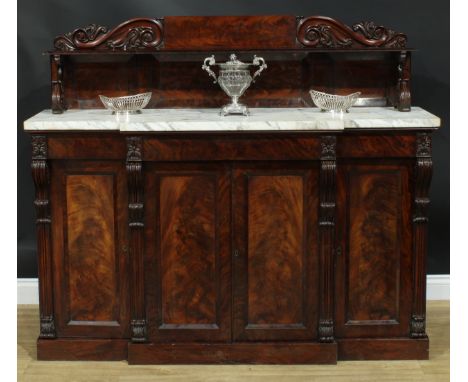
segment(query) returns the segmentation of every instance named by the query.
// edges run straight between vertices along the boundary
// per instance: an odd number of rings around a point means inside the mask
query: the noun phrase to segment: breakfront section
[[[126,360],[133,364],[196,363],[336,363],[338,359],[427,359],[428,341],[425,329],[425,295],[428,192],[432,173],[431,134],[441,123],[437,117],[411,104],[411,52],[405,35],[369,21],[348,26],[324,16],[217,16],[195,17],[135,18],[112,29],[94,24],[57,37],[50,53],[52,107],[25,121],[25,128],[32,136],[32,173],[35,184],[40,313],[39,360]],[[262,76],[241,98],[252,114],[219,116],[219,109],[227,99],[217,84],[213,84],[202,70],[204,60],[226,61],[231,54],[246,62],[263,59]],[[322,113],[311,100],[310,89],[341,95],[361,92],[350,113]],[[148,105],[138,114],[113,114],[102,105],[98,95],[114,97],[152,92]],[[252,80],[246,70],[242,78]]]
[[[331,288],[320,289],[324,267],[330,267],[325,273],[331,276],[333,263],[322,264],[320,258],[319,225],[320,199],[320,157],[321,137],[290,134],[280,137],[273,134],[240,134],[228,135],[216,133],[202,136],[198,134],[149,136],[127,136],[128,163],[137,143],[141,168],[141,188],[144,229],[144,256],[145,294],[141,301],[145,329],[129,345],[129,363],[170,363],[174,362],[205,363],[235,362],[276,363],[323,363],[336,362],[336,344],[332,338],[320,338],[320,319],[325,313],[321,308],[322,294],[332,298]],[[326,323],[332,326],[330,316]]]
[[[404,134],[393,133],[386,135],[363,134],[358,137],[342,137],[342,157],[337,162],[337,215],[335,261],[335,324],[340,356],[344,359],[392,359],[397,353],[400,358],[412,358],[416,352],[427,352],[427,336],[425,331],[425,287],[425,244],[421,245],[422,235],[426,235],[428,192],[432,168],[430,156],[430,135],[426,133]],[[415,348],[411,349],[404,344],[404,338],[412,338]],[[384,342],[388,345],[376,350],[376,341]],[[371,141],[375,147],[368,146]]]

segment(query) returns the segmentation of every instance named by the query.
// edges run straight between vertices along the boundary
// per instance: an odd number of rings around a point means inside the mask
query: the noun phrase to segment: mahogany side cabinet
[[[29,131],[32,136],[32,172],[36,188],[37,231],[40,302],[40,336],[37,343],[38,360],[128,360],[129,364],[162,363],[273,363],[286,364],[335,363],[339,360],[428,359],[429,343],[425,329],[426,257],[429,190],[432,170],[431,133],[437,128],[426,126],[297,131],[176,132],[67,130],[65,122],[62,129]],[[120,95],[146,90],[154,92],[149,108],[214,108],[226,101],[220,89],[202,74],[200,59],[211,52],[224,58],[232,51],[245,58],[261,52],[270,66],[261,79],[245,94],[245,101],[251,108],[314,108],[307,92],[311,87],[340,94],[360,89],[364,106],[388,108],[397,114],[411,113],[410,72],[410,49],[406,48],[406,36],[369,22],[349,27],[327,17],[259,16],[228,17],[173,17],[130,20],[113,29],[92,25],[58,37],[50,54],[52,79],[52,117],[58,123],[77,109],[101,109],[97,94]]]

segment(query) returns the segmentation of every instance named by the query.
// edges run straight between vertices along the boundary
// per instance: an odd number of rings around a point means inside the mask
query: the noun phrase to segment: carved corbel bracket
[[[36,227],[39,277],[40,324],[40,338],[44,338],[48,339],[56,337],[54,317],[54,309],[51,272],[52,268],[50,226],[51,222],[49,200],[49,171],[47,161],[48,151],[47,140],[46,136],[40,135],[32,135],[32,162],[31,164],[32,174],[35,186],[35,198],[34,203],[36,211]]]
[[[379,48],[398,49],[406,47],[407,38],[404,34],[396,32],[383,26],[379,26],[371,21],[364,21],[353,25],[352,28],[338,21],[328,17],[320,16],[312,16],[307,18],[299,17],[297,24],[296,37],[299,44],[305,47],[312,48],[342,49],[345,48]]]
[[[410,327],[410,336],[413,338],[423,338],[427,337],[425,330],[426,290],[426,267],[427,245],[427,232],[429,197],[429,191],[432,175],[431,140],[431,136],[426,133],[417,134],[416,145],[415,181],[414,186],[413,217],[413,260],[414,264],[413,281],[413,304]]]
[[[320,313],[318,333],[320,342],[334,342],[333,299],[334,248],[335,226],[336,194],[336,136],[322,136],[321,141],[320,174],[320,192],[319,225],[320,267],[321,271],[320,287],[321,299]]]
[[[56,37],[54,41],[54,46],[56,50],[65,52],[79,50],[119,50],[123,51],[140,50],[145,50],[152,51],[160,49],[163,45],[164,26],[163,19],[143,18],[135,18],[122,23],[113,29],[109,31],[107,27],[94,24],[92,24],[61,36]]]
[[[129,224],[129,231],[130,241],[129,245],[131,258],[130,262],[132,271],[131,274],[132,281],[131,300],[131,336],[132,342],[147,342],[147,326],[145,308],[144,285],[144,212],[143,193],[142,170],[142,137],[127,137],[127,157],[126,164],[128,183],[128,202]]]

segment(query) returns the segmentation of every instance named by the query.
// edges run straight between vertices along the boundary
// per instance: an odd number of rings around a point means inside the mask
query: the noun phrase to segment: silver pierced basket
[[[348,109],[353,106],[359,97],[362,92],[356,92],[346,96],[334,95],[314,90],[311,90],[310,92],[312,99],[316,106],[320,108],[323,111],[344,111],[348,112]]]
[[[148,92],[135,95],[116,97],[107,97],[103,95],[98,95],[104,105],[106,109],[113,111],[113,113],[121,114],[140,113],[142,108],[146,107],[150,100],[153,92]]]

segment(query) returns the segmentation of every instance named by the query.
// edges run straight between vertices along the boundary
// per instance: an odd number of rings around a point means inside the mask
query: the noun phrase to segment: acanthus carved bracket
[[[144,262],[143,258],[144,248],[144,208],[142,162],[143,141],[142,137],[136,136],[126,138],[127,146],[127,156],[126,163],[128,186],[128,209],[129,245],[132,256],[131,265],[132,272],[131,277],[132,288],[131,291],[131,310],[132,318],[131,322],[132,342],[147,342],[147,326],[145,306],[145,294],[143,276]]]
[[[430,201],[429,196],[429,191],[432,175],[432,139],[430,134],[426,133],[418,133],[416,139],[416,145],[415,150],[416,158],[414,174],[413,226],[413,249],[414,275],[425,275],[426,269],[428,226],[428,209]],[[413,282],[413,304],[410,327],[410,338],[426,338],[425,325],[426,280],[425,277],[414,277]]]
[[[334,242],[336,203],[336,152],[337,138],[333,135],[321,137],[320,173],[319,177],[320,181],[319,207],[319,240],[320,262],[321,273],[320,280],[320,290],[322,291],[318,332],[320,342],[334,342],[333,297],[330,285],[333,285],[334,255]]]
[[[52,266],[51,241],[51,223],[49,179],[48,152],[48,144],[46,135],[32,135],[32,158],[31,167],[35,189],[35,197],[34,204],[36,211],[37,249],[38,257],[38,269],[40,280],[44,280],[39,285],[40,319],[40,338],[45,339],[56,338],[56,330],[54,318],[54,309],[52,281],[50,277]]]
[[[301,45],[310,48],[333,48],[337,49],[348,48],[378,48],[401,49],[406,47],[407,38],[405,34],[396,32],[383,26],[379,26],[372,22],[366,21],[354,24],[352,28],[338,21],[328,17],[320,16],[313,16],[305,18],[298,18],[296,34],[297,40]]]
[[[79,28],[71,32],[61,36],[56,37],[54,41],[54,46],[57,51],[96,50],[121,50],[125,51],[132,50],[157,50],[162,47],[164,31],[163,19],[143,18],[128,20],[109,31],[107,27],[94,24],[89,25],[83,28]]]

